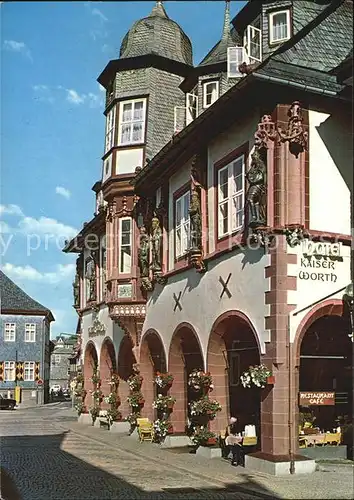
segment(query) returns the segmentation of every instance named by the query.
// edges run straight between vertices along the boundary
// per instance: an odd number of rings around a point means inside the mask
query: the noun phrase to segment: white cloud
[[[57,186],[55,190],[56,194],[58,194],[64,197],[65,198],[69,199],[71,196],[71,192],[67,189],[61,186]]]
[[[59,222],[55,219],[50,218],[46,217],[41,217],[37,219],[32,217],[24,217],[19,223],[19,227],[22,232],[29,235],[30,234],[41,236],[42,235],[52,236],[58,238],[63,238],[70,239],[75,236],[78,232],[75,228],[66,225]]]
[[[95,8],[94,7],[91,11],[92,15],[97,16],[103,21],[105,22],[109,20],[108,19],[99,9]]]
[[[8,204],[10,205],[0,205],[0,215],[4,214],[11,215],[23,216],[23,213],[21,209],[18,205],[12,204]]]
[[[9,263],[5,263],[2,267],[3,272],[11,278],[15,280],[22,280],[31,281],[48,284],[57,284],[61,282],[61,281],[65,281],[69,278],[74,276],[75,268],[76,268],[75,264],[62,264],[56,265],[55,271],[49,272],[42,272],[33,267],[29,265],[25,266],[16,266]]]
[[[52,94],[52,90],[46,85],[40,84],[36,84],[38,85],[33,85],[32,88],[36,95],[35,99],[48,102],[53,103],[55,99],[54,98]]]
[[[10,51],[20,53],[22,54],[30,60],[32,61],[32,57],[31,53],[29,49],[24,42],[20,42],[12,40],[5,40],[3,44],[4,49]]]
[[[0,221],[0,234],[8,234],[12,232],[10,226],[6,223],[4,221]]]
[[[67,93],[67,97],[66,97],[69,102],[76,104],[82,104],[85,100],[86,96],[84,94],[80,95],[76,90],[72,89],[66,89]]]

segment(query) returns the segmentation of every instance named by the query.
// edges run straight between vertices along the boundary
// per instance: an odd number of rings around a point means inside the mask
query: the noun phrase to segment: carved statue
[[[200,183],[196,181],[195,177],[191,173],[191,200],[189,212],[190,217],[191,235],[191,243],[190,245],[191,249],[201,249],[202,245],[202,229],[201,210],[200,191],[201,187]]]
[[[148,235],[146,234],[146,230],[143,225],[140,229],[140,243],[138,251],[138,260],[140,271],[140,276],[143,278],[149,276],[149,252],[150,248],[149,239]]]
[[[152,254],[152,263],[151,267],[154,272],[160,272],[162,269],[161,259],[162,241],[162,231],[158,217],[154,213],[151,223],[151,232]]]
[[[249,226],[258,226],[266,224],[266,213],[264,199],[266,192],[266,166],[261,157],[260,151],[257,148],[251,156],[252,160],[250,170],[245,174],[249,183],[249,188],[246,197],[246,206],[249,206],[250,214]]]
[[[74,282],[73,283],[73,289],[74,303],[74,307],[80,307],[80,281],[78,273],[76,273]]]
[[[90,301],[94,301],[96,298],[96,275],[94,259],[90,258],[87,262],[86,264],[86,268],[85,277],[87,284],[86,288],[87,296],[87,300]]]

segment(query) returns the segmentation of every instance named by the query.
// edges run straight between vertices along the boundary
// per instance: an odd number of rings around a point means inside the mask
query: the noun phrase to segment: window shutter
[[[243,62],[248,63],[248,59],[247,54],[244,47],[236,46],[238,47],[228,47],[227,62],[228,78],[237,78],[245,76],[239,71],[239,67]]]
[[[4,361],[0,361],[0,382],[3,382],[4,380]]]
[[[198,97],[195,95],[191,93],[187,93],[186,96],[186,125],[187,125],[193,121],[197,116]]]
[[[185,127],[186,113],[185,107],[179,106],[175,106],[174,109],[174,133],[178,133]]]
[[[245,47],[247,55],[251,62],[256,61],[260,62],[262,59],[262,43],[261,30],[251,25],[247,25],[247,36],[246,47]]]
[[[18,380],[20,381],[24,379],[24,363],[22,362],[17,362],[16,365],[16,380]]]
[[[38,381],[40,378],[40,364],[39,362],[35,362],[35,374],[34,372],[35,377],[35,381]]]

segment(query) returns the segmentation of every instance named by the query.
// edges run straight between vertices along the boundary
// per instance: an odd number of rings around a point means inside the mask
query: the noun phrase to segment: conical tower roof
[[[189,65],[193,65],[192,56],[192,46],[190,40],[177,23],[169,18],[163,5],[163,1],[157,1],[149,16],[135,22],[123,39],[120,50],[120,58],[130,58],[150,54],[154,54]]]
[[[220,41],[216,44],[204,58],[200,63],[199,66],[204,66],[211,65],[227,61],[227,51],[228,47],[236,46],[241,44],[241,40],[235,30],[231,31],[230,28],[230,1],[226,0],[224,19],[222,34]]]

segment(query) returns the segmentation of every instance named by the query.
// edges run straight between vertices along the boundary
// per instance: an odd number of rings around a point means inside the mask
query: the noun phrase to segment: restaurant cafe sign
[[[341,254],[341,243],[316,242],[305,240],[302,245],[302,254],[300,257],[300,268],[298,276],[301,280],[336,283],[338,279],[338,267],[343,261]]]
[[[299,405],[307,407],[310,406],[335,406],[335,392],[299,392]]]

